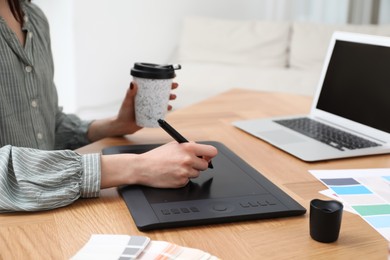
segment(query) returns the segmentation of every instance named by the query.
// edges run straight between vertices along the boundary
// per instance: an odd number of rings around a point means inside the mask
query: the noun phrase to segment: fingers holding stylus
[[[196,153],[200,154],[195,156],[205,159],[208,161],[208,168],[214,168],[213,163],[212,165],[211,158],[217,155],[217,150],[215,147],[208,145],[203,145],[203,149],[201,144],[200,147],[197,143],[196,146],[198,146],[197,151]],[[184,143],[188,143],[189,141],[183,136],[167,122],[166,121],[162,119],[158,119],[158,123],[163,130],[165,131],[180,144]],[[215,149],[212,151],[208,150],[211,149],[208,147],[212,147]],[[206,151],[210,153],[210,154],[206,153]]]
[[[194,143],[195,142],[190,142],[182,145],[193,145],[192,150],[193,148],[194,155],[195,155],[199,158],[198,160],[194,159],[194,163],[195,161],[197,167],[193,167],[199,170],[205,170],[208,168],[213,168],[212,164],[211,163],[211,159],[215,157],[218,153],[217,149],[213,146],[209,145]]]
[[[199,176],[199,171],[203,171],[210,167],[209,166],[211,159],[217,155],[218,153],[217,149],[214,146],[192,142],[189,142],[178,144],[172,141],[171,144],[176,145],[183,150],[182,155],[187,157],[184,159],[183,157],[182,165],[189,165],[194,170],[189,174],[189,178],[195,178]]]

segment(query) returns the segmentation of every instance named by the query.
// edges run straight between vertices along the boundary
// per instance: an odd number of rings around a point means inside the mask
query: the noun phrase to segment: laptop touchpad
[[[288,144],[302,142],[308,141],[296,135],[283,130],[273,130],[275,131],[271,131],[259,132],[259,137],[263,138],[268,141],[273,143],[282,145],[284,144]]]

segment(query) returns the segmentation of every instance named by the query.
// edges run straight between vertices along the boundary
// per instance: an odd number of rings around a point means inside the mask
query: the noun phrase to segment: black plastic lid
[[[181,65],[177,64],[165,65],[161,65],[149,63],[135,63],[133,69],[132,67],[131,72],[130,74],[135,77],[143,78],[156,79],[170,79],[175,77],[175,70],[180,69],[181,69]]]

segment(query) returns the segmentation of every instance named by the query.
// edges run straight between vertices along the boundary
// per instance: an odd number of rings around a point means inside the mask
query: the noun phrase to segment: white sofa
[[[175,108],[184,107],[232,88],[242,88],[269,91],[280,91],[308,95],[314,94],[322,67],[323,62],[331,36],[334,31],[345,31],[390,36],[390,25],[371,26],[367,25],[336,25],[295,22],[276,22],[232,20],[198,17],[188,17],[184,21],[177,53],[173,60],[182,65],[182,70],[177,71],[176,81],[180,83],[180,88],[176,91],[178,98],[173,104]]]

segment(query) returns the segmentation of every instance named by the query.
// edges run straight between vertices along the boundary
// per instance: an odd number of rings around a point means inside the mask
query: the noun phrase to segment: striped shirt
[[[39,8],[34,4],[22,1],[23,10],[25,14],[23,30],[26,34],[25,46],[21,45],[16,35],[7,25],[0,15],[0,195],[0,212],[45,210],[68,205],[80,197],[95,197],[99,195],[100,185],[100,154],[80,155],[70,149],[75,149],[88,143],[87,132],[90,122],[80,120],[77,116],[63,113],[58,104],[57,92],[53,81],[54,69],[50,43],[49,27],[47,19]]]

